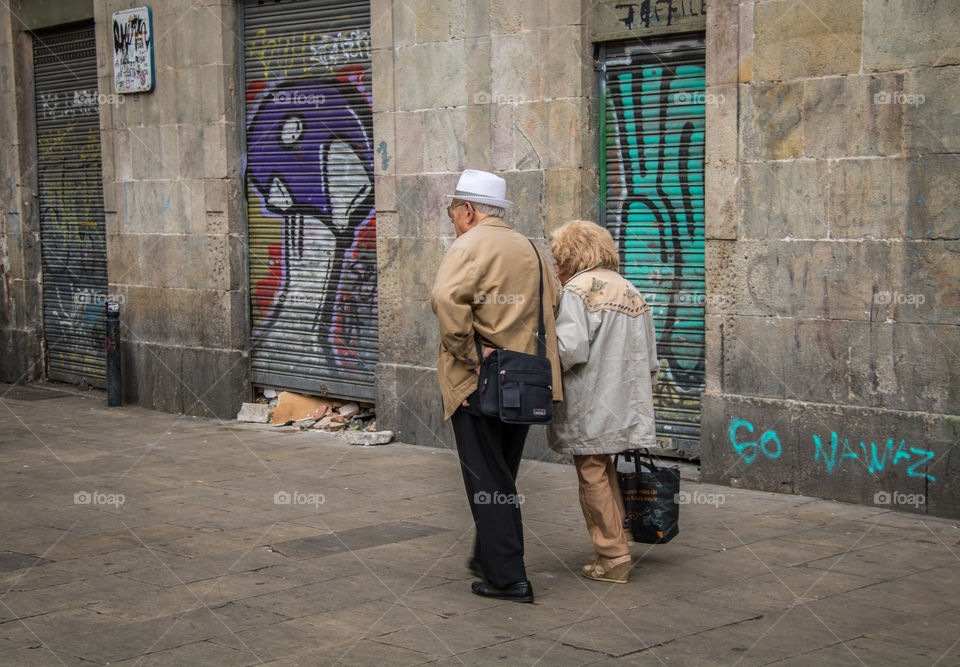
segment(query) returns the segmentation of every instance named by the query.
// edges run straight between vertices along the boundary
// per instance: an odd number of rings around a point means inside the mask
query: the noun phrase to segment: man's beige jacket
[[[438,372],[446,419],[450,418],[457,408],[477,387],[477,367],[480,361],[474,340],[477,333],[482,345],[533,354],[537,353],[538,303],[539,276],[537,258],[529,241],[497,217],[488,217],[456,239],[442,259],[431,295],[431,305],[438,319],[440,336]],[[545,258],[542,262],[544,320],[546,336],[546,351],[553,367],[553,392],[555,401],[562,401],[562,385],[555,327],[560,287]]]

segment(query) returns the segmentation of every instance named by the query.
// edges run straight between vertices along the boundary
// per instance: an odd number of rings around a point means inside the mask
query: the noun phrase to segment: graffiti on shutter
[[[704,64],[702,40],[689,38],[608,47],[605,54],[604,91],[607,121],[604,128],[606,223],[618,243],[622,273],[641,290],[654,312],[661,372],[655,400],[658,435],[689,454],[699,453],[700,398],[704,387],[704,240],[703,179],[704,143]]]
[[[373,398],[373,373],[377,357],[376,226],[374,210],[369,12],[364,3],[287,2],[265,7],[249,2],[245,14],[246,48],[246,170],[253,325],[252,336],[254,381],[260,384],[361,398]]]

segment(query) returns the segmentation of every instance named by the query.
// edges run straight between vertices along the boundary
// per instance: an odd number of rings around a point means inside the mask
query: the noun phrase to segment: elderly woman
[[[579,479],[579,497],[588,530],[595,547],[595,557],[580,573],[590,580],[627,583],[632,559],[624,526],[624,508],[611,455],[629,449],[653,446],[656,442],[652,392],[659,374],[651,310],[636,288],[618,273],[617,251],[610,233],[595,223],[577,220],[565,224],[552,235],[551,248],[558,265],[558,274],[563,287],[556,325],[563,376],[564,403],[558,405],[555,422],[548,430],[549,443],[556,452],[572,455]]]

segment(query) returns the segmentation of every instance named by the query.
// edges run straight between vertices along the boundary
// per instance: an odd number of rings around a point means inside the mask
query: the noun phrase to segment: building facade
[[[959,514],[960,304],[957,85],[960,74],[960,9],[930,0],[879,3],[704,0],[536,0],[160,0],[137,7],[115,1],[22,2],[0,12],[0,255],[2,282],[0,381],[19,382],[43,378],[101,386],[105,383],[104,303],[120,303],[124,402],[173,412],[230,418],[263,387],[376,402],[378,423],[406,442],[451,447],[453,434],[442,418],[435,372],[437,336],[428,297],[439,260],[454,237],[443,200],[464,167],[494,170],[507,180],[511,224],[541,241],[570,218],[591,219],[609,228],[619,247],[622,272],[641,289],[655,311],[662,374],[656,397],[659,437],[678,456],[700,460],[705,480],[945,515]],[[534,432],[527,456],[550,457],[541,432]]]

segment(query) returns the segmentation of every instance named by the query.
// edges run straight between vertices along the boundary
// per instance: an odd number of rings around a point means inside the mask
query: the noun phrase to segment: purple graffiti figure
[[[255,333],[255,345],[306,343],[317,354],[333,357],[338,365],[354,365],[370,359],[376,352],[355,352],[363,335],[363,321],[376,311],[375,223],[371,132],[359,114],[370,111],[363,94],[344,77],[287,81],[279,84],[263,96],[248,125],[247,178],[268,211],[282,217],[280,262],[281,273],[267,318]],[[275,325],[282,320],[282,331]]]

